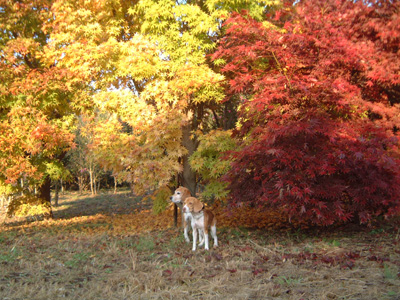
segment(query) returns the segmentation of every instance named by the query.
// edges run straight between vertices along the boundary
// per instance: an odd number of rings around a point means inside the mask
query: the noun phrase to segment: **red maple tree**
[[[228,93],[231,97],[241,96],[242,103],[239,109],[240,124],[235,134],[243,140],[241,149],[233,153],[235,161],[231,170],[227,176],[230,186],[233,204],[248,201],[254,204],[264,204],[282,208],[287,214],[322,225],[329,225],[338,222],[358,221],[365,223],[379,215],[389,216],[400,212],[400,167],[398,142],[400,90],[400,63],[399,56],[400,34],[400,1],[387,1],[307,0],[294,4],[289,2],[277,13],[269,16],[268,23],[256,22],[245,13],[233,15],[225,24],[226,33],[213,57],[214,61],[224,63],[222,70],[229,80]]]

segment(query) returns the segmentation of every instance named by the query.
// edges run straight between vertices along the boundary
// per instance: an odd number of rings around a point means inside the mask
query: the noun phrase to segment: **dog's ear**
[[[184,202],[186,198],[191,197],[191,193],[190,192],[187,188],[183,187],[182,188],[182,193],[181,198],[183,203]]]
[[[200,212],[203,209],[204,205],[201,201],[196,198],[193,199],[195,199],[193,207],[193,211],[196,213]]]

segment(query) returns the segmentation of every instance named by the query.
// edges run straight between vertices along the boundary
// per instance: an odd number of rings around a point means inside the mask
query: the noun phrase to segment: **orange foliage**
[[[63,230],[64,231],[76,231],[82,234],[88,235],[105,233],[108,235],[130,235],[141,234],[156,231],[164,231],[168,229],[178,232],[181,230],[181,217],[178,210],[178,228],[174,228],[173,206],[172,204],[160,214],[154,214],[152,209],[136,209],[130,213],[124,213],[126,209],[118,209],[111,215],[101,213],[89,216],[80,216],[64,219],[51,219],[38,222],[32,222],[24,223],[22,227],[26,229],[30,228],[35,231],[40,227],[48,228],[53,231]],[[298,220],[289,220],[287,216],[277,211],[260,209],[259,207],[239,207],[229,210],[219,202],[209,207],[217,217],[217,226],[219,231],[222,228],[231,228],[240,227],[270,230],[289,230],[293,228],[308,228],[307,224]],[[148,207],[148,203],[144,203],[142,207]]]
[[[113,231],[119,232],[119,233],[127,231],[138,233],[157,230],[162,230],[168,228],[173,227],[173,210],[169,209],[158,215],[153,214],[152,209],[139,211],[135,213],[127,215],[117,215],[111,218]]]
[[[288,216],[284,215],[282,212],[270,210],[264,210],[257,207],[244,207],[228,210],[223,206],[217,203],[209,208],[213,211],[217,218],[217,225],[219,228],[226,227],[241,227],[263,229],[271,229],[288,230],[292,228],[306,228],[309,226],[306,223],[299,220],[289,220]],[[117,215],[112,218],[113,231],[120,232],[131,231],[136,233],[157,230],[162,230],[174,227],[173,210],[172,204],[168,209],[156,216],[151,210],[141,210],[129,215]],[[181,218],[178,214],[178,226],[181,226]]]
[[[219,226],[226,227],[238,227],[240,226],[249,228],[266,229],[288,229],[301,227],[302,228],[308,227],[306,223],[299,220],[288,219],[290,218],[280,210],[274,210],[264,207],[252,207],[246,206],[233,208],[228,210],[226,207],[217,204],[213,210],[217,217]]]

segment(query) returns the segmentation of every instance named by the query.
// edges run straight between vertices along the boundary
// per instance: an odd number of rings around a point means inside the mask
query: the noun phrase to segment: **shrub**
[[[200,135],[199,140],[199,145],[195,152],[191,155],[190,160],[191,168],[197,172],[200,176],[200,183],[204,185],[204,190],[200,196],[204,199],[222,199],[226,198],[229,192],[227,188],[227,183],[222,180],[222,176],[226,174],[230,168],[231,162],[227,154],[227,152],[236,148],[238,143],[231,137],[233,131],[229,130],[225,131],[221,130],[214,130],[205,135]]]
[[[49,204],[45,203],[40,199],[32,195],[22,196],[17,198],[13,198],[10,202],[7,211],[7,216],[10,217],[14,216],[21,217],[29,217],[35,219],[40,219],[44,217],[47,217],[51,215],[51,208]]]
[[[235,14],[225,23],[226,34],[213,57],[219,65],[224,64],[222,71],[229,79],[228,94],[232,98],[240,95],[243,104],[239,107],[239,125],[234,133],[242,142],[240,150],[232,152],[234,161],[227,178],[231,192],[231,204],[237,205],[243,202],[266,205],[282,209],[290,216],[296,216],[320,225],[354,221],[365,223],[380,215],[388,217],[400,213],[400,169],[398,133],[400,67],[398,63],[398,48],[400,36],[392,33],[400,31],[400,23],[396,13],[400,8],[400,1],[344,1],[318,0],[314,1],[301,1],[295,5],[288,5],[269,19],[269,25],[254,20],[246,14]]]
[[[170,189],[166,186],[164,186],[154,192],[150,197],[152,199],[153,203],[153,207],[152,207],[154,215],[155,214],[159,214],[163,212],[168,207],[170,203],[169,198],[172,194]]]

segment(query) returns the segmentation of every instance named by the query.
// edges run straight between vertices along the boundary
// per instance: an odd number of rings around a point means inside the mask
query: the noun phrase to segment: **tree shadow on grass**
[[[53,206],[53,221],[67,221],[75,218],[97,216],[101,215],[106,216],[125,215],[130,214],[151,208],[151,203],[148,201],[143,201],[143,197],[133,196],[130,191],[120,191],[116,194],[106,191],[93,196],[89,193],[80,194],[77,192],[68,192],[63,195],[60,195],[59,202],[57,207]],[[34,222],[43,220],[43,216],[13,217],[7,217],[5,215],[0,217],[2,222],[0,225],[4,225],[7,227],[12,227],[27,224]]]
[[[95,195],[88,194],[70,193],[61,196],[57,207],[53,207],[53,211],[54,219],[67,219],[84,216],[92,216],[100,214],[109,216],[114,215],[128,214],[145,209],[149,209],[150,203],[142,201],[142,197],[133,196],[129,191],[122,191],[115,194],[108,192]]]

